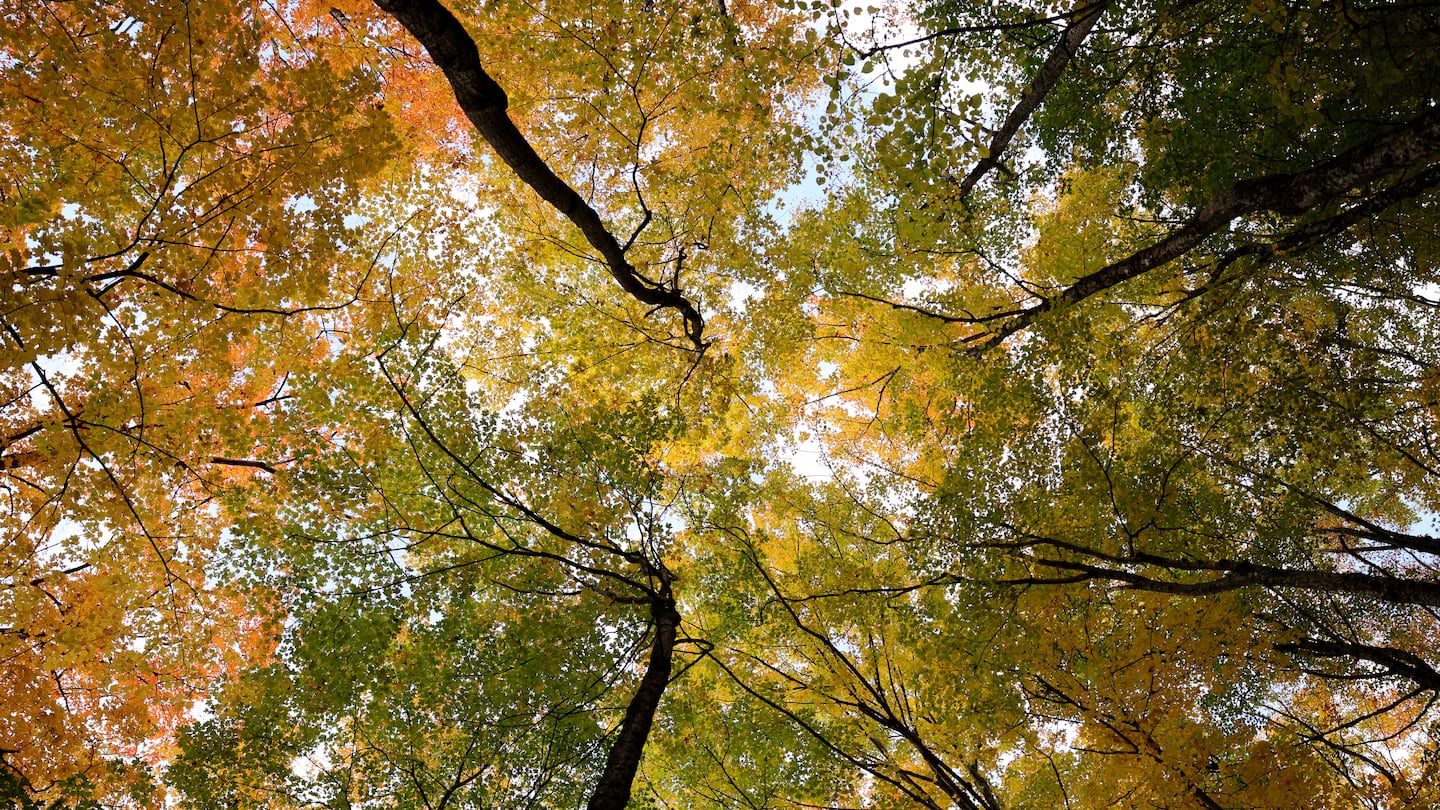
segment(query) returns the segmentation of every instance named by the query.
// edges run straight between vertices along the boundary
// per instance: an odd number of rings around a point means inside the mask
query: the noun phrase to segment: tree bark
[[[1277,651],[1294,655],[1301,654],[1324,658],[1352,658],[1370,662],[1382,667],[1390,674],[1407,678],[1423,689],[1440,692],[1440,673],[1417,655],[1401,649],[1363,644],[1305,638],[1296,642],[1273,645]]]
[[[1298,216],[1349,191],[1434,158],[1440,151],[1440,108],[1431,108],[1410,122],[1359,145],[1314,168],[1291,174],[1278,174],[1242,181],[1201,208],[1183,227],[1154,244],[1077,280],[1059,295],[1020,312],[984,343],[991,346],[1030,325],[1039,315],[1058,306],[1075,303],[1177,259],[1242,216],[1264,212]]]
[[[655,628],[655,635],[645,673],[627,709],[619,730],[608,754],[604,771],[587,804],[587,810],[624,810],[630,798],[633,782],[660,699],[668,683],[672,669],[673,651],[680,619],[672,598],[658,598],[651,605]]]
[[[960,196],[965,197],[989,171],[1000,164],[1000,157],[1023,125],[1039,106],[1059,80],[1075,54],[1105,10],[1111,5],[1112,0],[1099,0],[1076,9],[1076,16],[1064,30],[1054,48],[1033,81],[989,143],[989,155],[980,160],[960,184]]]
[[[1177,566],[1184,569],[1225,572],[1217,578],[1198,582],[1179,582],[1160,579],[1120,569],[1055,559],[1035,559],[1036,564],[1055,569],[1076,572],[1084,579],[1109,580],[1122,583],[1130,589],[1189,596],[1212,595],[1254,586],[1292,589],[1334,594],[1365,596],[1396,604],[1440,607],[1440,583],[1361,573],[1279,568],[1236,561]],[[1029,584],[1028,580],[1010,580],[1010,584]]]
[[[597,212],[544,162],[508,116],[508,96],[483,68],[477,45],[460,21],[436,0],[375,0],[377,6],[395,18],[419,41],[449,81],[460,108],[490,146],[520,179],[578,227],[590,245],[600,254],[610,274],[631,297],[649,306],[679,310],[684,319],[686,334],[698,351],[703,348],[704,319],[691,301],[675,289],[647,279],[626,259],[625,250],[604,224]]]

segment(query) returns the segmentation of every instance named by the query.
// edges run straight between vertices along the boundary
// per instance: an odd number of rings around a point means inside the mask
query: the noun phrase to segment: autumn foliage
[[[18,807],[439,807],[1418,808],[1440,804],[1440,532],[1439,11],[1423,3],[884,3],[731,0],[198,2],[76,0],[0,8],[0,804]]]

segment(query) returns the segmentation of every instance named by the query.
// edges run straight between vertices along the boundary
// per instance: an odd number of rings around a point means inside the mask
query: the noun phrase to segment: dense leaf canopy
[[[1294,0],[1035,3],[713,0],[236,2],[43,0],[0,8],[0,797],[14,807],[426,808],[1419,808],[1440,799],[1440,4]]]

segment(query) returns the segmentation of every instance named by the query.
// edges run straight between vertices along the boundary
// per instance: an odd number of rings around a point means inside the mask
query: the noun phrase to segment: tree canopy
[[[440,808],[1423,808],[1440,797],[1440,4],[1286,0],[1075,3],[793,0],[411,0],[196,3],[185,0],[44,0],[0,8],[0,802],[16,807]]]

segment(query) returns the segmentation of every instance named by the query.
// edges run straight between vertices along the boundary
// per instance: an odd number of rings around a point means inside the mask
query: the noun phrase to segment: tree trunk
[[[645,674],[626,710],[625,716],[607,757],[605,769],[587,805],[587,810],[624,810],[630,798],[633,782],[660,699],[668,684],[672,668],[673,650],[680,618],[672,598],[662,598],[652,602],[652,615],[655,622],[656,632]]]

